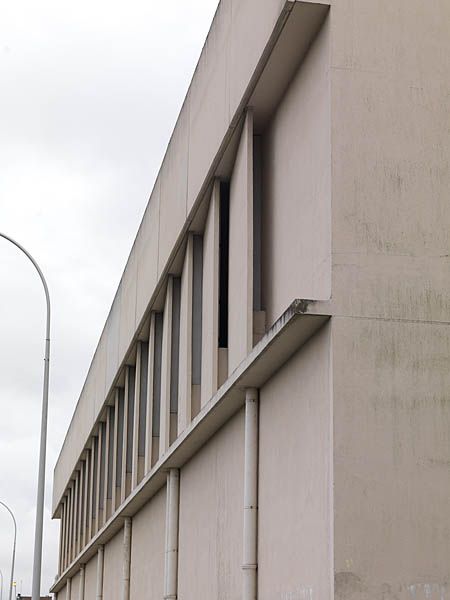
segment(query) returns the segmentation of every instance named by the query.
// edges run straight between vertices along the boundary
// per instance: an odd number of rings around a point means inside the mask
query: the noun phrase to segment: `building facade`
[[[450,132],[450,3],[446,0],[221,0],[175,128],[55,468],[53,495],[54,517],[62,520],[58,574],[52,589],[58,600],[218,599],[269,600],[450,600],[450,530],[448,512],[450,492]]]

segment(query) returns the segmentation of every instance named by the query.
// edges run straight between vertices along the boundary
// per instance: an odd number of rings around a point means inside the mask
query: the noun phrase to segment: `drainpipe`
[[[244,483],[244,515],[243,538],[243,562],[242,566],[243,578],[243,600],[257,600],[257,547],[258,493],[258,450],[259,424],[258,415],[259,411],[258,390],[254,388],[247,388],[245,402],[245,428]]]
[[[85,592],[85,565],[81,565],[80,568],[80,573],[79,594],[79,600],[84,600]]]
[[[178,545],[179,523],[179,469],[170,469],[167,476],[166,522],[165,563],[165,575],[164,600],[177,600],[178,559]]]
[[[71,600],[71,578],[68,578],[66,584],[66,600]]]
[[[130,517],[127,517],[124,522],[123,554],[123,591],[122,600],[129,600],[130,596],[130,579],[131,557],[131,534],[132,522]]]
[[[96,595],[96,600],[102,600],[103,596],[103,583],[104,561],[104,546],[102,545],[98,547],[97,558],[97,572]]]

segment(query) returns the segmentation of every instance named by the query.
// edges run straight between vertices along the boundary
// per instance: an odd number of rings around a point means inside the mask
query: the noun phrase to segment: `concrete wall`
[[[56,595],[56,600],[66,600],[67,589],[66,591],[66,589],[67,585],[66,583]]]
[[[358,3],[336,2],[332,12],[333,170],[333,294],[339,314],[448,321],[450,312],[448,285],[450,233],[450,213],[448,199],[450,183],[450,150],[446,125],[450,120],[450,38],[448,30],[450,4],[445,0],[426,3],[420,0],[375,3],[370,0],[362,0]]]
[[[96,600],[96,594],[97,572],[97,555],[96,555],[88,561],[85,566],[85,600]]]
[[[448,325],[345,318],[335,318],[333,322],[333,341],[334,432],[335,546],[336,598],[450,598],[448,559],[450,551],[450,531],[446,524],[450,491],[449,457],[450,453],[450,371],[447,366],[450,353],[450,330]]]
[[[322,28],[295,76],[263,135],[262,180],[263,197],[262,208],[262,286],[263,306],[266,311],[267,326],[271,325],[286,310],[293,298],[329,299],[331,292],[331,202],[330,77],[330,27],[328,21]]]
[[[123,576],[123,530],[121,530],[105,545],[104,552],[104,571],[103,598],[110,600],[121,600],[122,596]]]
[[[79,600],[80,577],[79,571],[73,578],[72,576],[71,587],[71,591],[70,600]]]
[[[449,491],[449,336],[450,156],[448,141],[450,78],[450,5],[447,0],[386,2],[335,0],[329,17],[263,134],[263,301],[269,327],[295,297],[327,298],[332,321],[261,390],[259,585],[260,600],[331,598],[342,600],[449,600],[448,560],[450,540],[446,519]],[[54,499],[58,501],[145,310],[216,155],[253,68],[281,10],[282,2],[267,0],[262,11],[256,0],[227,0],[220,5],[102,337],[55,472]],[[181,470],[179,598],[238,598],[241,594],[242,528],[243,412],[224,426]],[[248,210],[252,131],[246,120],[233,172],[231,193],[230,372],[248,352],[251,215]],[[154,594],[161,598],[163,491],[134,518],[132,584],[139,595],[155,584]],[[122,577],[122,531],[105,548],[105,598],[113,600],[120,594]],[[205,235],[205,291],[214,293],[210,212]],[[210,296],[205,292],[205,315],[211,323]],[[183,315],[186,348],[188,344],[188,309]],[[215,385],[201,392],[203,405]],[[188,381],[186,362],[182,378]],[[213,346],[213,335],[204,343]]]
[[[244,440],[243,421],[243,411],[240,411],[181,470],[180,493],[179,572],[179,598],[185,600],[197,600],[201,598],[214,598],[220,600],[238,600],[241,596],[242,528],[243,524],[243,444]]]
[[[444,123],[450,122],[450,68],[449,3],[441,0],[429,4],[419,1],[376,4],[366,0],[353,4],[336,1],[332,19],[333,259],[333,312],[338,316],[333,321],[335,524],[335,598],[445,599],[450,597],[448,567],[450,536],[444,523],[450,482],[448,470],[449,381],[448,374],[450,304],[448,290],[450,231],[450,206],[448,202],[450,148]]]
[[[228,332],[228,372],[232,373],[241,361],[246,357],[252,346],[253,336],[253,118],[250,111],[246,116],[231,178],[230,189],[229,249]]]
[[[331,328],[328,324],[318,332],[260,391],[259,512],[258,549],[258,600],[282,599],[307,600],[313,598],[328,599],[332,597],[332,440],[331,435],[332,409],[330,360],[331,356]]]
[[[154,496],[150,502],[133,517],[132,530],[131,565],[131,585],[130,590],[131,598],[163,598],[164,592],[164,571],[166,491],[165,487]]]
[[[54,505],[55,509],[119,369],[129,349],[136,330],[151,300],[159,277],[167,266],[169,257],[175,243],[180,237],[188,215],[200,193],[225,136],[237,114],[237,109],[284,4],[284,0],[266,0],[262,11],[255,0],[222,0],[217,11],[164,159],[97,349],[54,472]],[[248,37],[248,27],[251,22],[252,35]],[[241,52],[244,39],[246,52]]]

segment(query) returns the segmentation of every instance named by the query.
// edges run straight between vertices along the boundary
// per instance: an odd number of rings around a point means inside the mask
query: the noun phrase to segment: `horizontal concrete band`
[[[125,519],[133,516],[165,485],[168,469],[181,468],[219,428],[231,418],[245,403],[245,388],[259,388],[301,347],[319,330],[330,317],[326,312],[327,304],[297,299],[270,329],[192,422],[154,466],[107,522],[60,576],[52,587],[51,592],[55,593],[61,590],[67,580],[75,575],[82,564],[86,564],[96,553],[99,546],[106,544],[122,527]]]
[[[266,120],[282,95],[290,79],[324,20],[329,8],[329,2],[267,0],[264,11],[259,10],[255,0],[239,0],[239,18],[233,21],[231,6],[233,0],[224,0],[219,6],[185,101],[176,125],[99,343],[55,468],[53,492],[53,512],[55,517],[68,483],[109,396],[112,392],[122,369],[163,286],[173,260],[214,177],[220,177],[230,158],[230,148],[247,106],[252,106],[257,124]],[[246,51],[241,53],[244,39]],[[252,36],[247,35],[251,25]]]

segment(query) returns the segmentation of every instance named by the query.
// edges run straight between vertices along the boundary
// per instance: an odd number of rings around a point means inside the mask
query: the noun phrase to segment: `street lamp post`
[[[50,298],[47,284],[43,274],[38,264],[28,251],[12,238],[0,232],[0,236],[10,242],[23,252],[32,263],[38,273],[44,288],[46,303],[46,331],[44,365],[44,374],[42,407],[39,460],[37,494],[34,550],[32,586],[32,600],[40,600],[41,573],[43,534],[44,502],[45,486],[45,473],[46,451],[48,406],[49,376],[50,344]]]
[[[14,576],[15,553],[16,549],[17,524],[13,513],[9,507],[4,502],[0,500],[0,504],[7,510],[12,518],[14,526],[14,534],[12,554],[11,564],[10,587],[9,596],[9,600],[12,600],[12,595]],[[3,575],[2,577],[2,594],[3,592]]]
[[[3,600],[3,574],[1,570],[0,571],[0,600]]]

